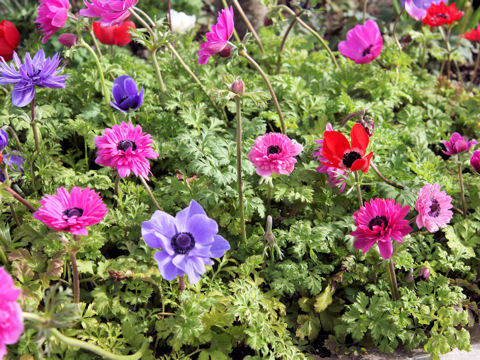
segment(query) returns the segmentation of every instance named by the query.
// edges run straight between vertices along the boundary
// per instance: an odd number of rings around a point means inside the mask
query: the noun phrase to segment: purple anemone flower
[[[191,201],[188,207],[182,210],[174,217],[162,211],[155,211],[150,220],[142,223],[142,235],[147,245],[153,248],[161,248],[162,250],[154,254],[162,277],[169,281],[186,273],[191,284],[198,282],[202,274],[206,272],[205,265],[211,265],[215,263],[209,258],[221,258],[230,247],[228,241],[218,234],[218,225],[214,220],[209,218],[201,206],[195,201]]]
[[[464,137],[460,134],[455,131],[451,136],[449,140],[444,140],[443,142],[447,150],[448,151],[441,151],[447,155],[453,156],[463,152],[468,152],[472,146],[478,143],[476,140],[469,140]]]
[[[24,171],[23,169],[23,165],[25,161],[25,160],[22,156],[18,155],[16,155],[17,151],[13,151],[13,152],[5,154],[3,157],[3,162],[8,170],[8,172],[21,173],[22,175]],[[5,177],[3,171],[0,170],[0,182],[4,182],[5,181]]]
[[[40,49],[32,59],[27,51],[25,58],[25,62],[23,65],[15,51],[13,57],[14,64],[8,65],[5,60],[1,57],[0,70],[0,85],[15,84],[12,94],[12,104],[18,107],[22,107],[28,105],[34,99],[35,93],[35,86],[51,88],[65,88],[65,80],[69,75],[57,75],[64,68],[57,69],[60,62],[60,58],[57,52],[53,58],[46,58],[43,49]]]
[[[0,153],[5,149],[8,143],[9,139],[8,135],[5,131],[4,129],[0,129]]]
[[[447,0],[401,0],[401,4],[405,7],[406,12],[413,18],[419,21],[423,19],[425,16],[428,8],[433,4],[437,5],[442,2],[444,2]]]
[[[142,86],[141,92],[138,92],[137,86],[134,80],[130,76],[124,75],[114,80],[114,84],[112,89],[113,97],[114,101],[110,101],[110,105],[114,108],[127,114],[130,110],[136,110],[142,105],[143,101],[144,90]]]

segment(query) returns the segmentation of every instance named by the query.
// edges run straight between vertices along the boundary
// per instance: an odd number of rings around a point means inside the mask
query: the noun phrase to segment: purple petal
[[[184,273],[174,265],[172,261],[173,257],[169,256],[166,251],[159,251],[154,254],[154,258],[158,265],[159,270],[163,278],[169,281],[173,280],[178,276]]]
[[[215,235],[214,238],[214,242],[211,247],[210,250],[211,257],[218,258],[222,257],[225,253],[226,251],[230,249],[230,246],[228,241],[221,236],[219,235]]]
[[[165,212],[157,210],[153,215],[149,221],[143,221],[141,229],[143,239],[147,245],[153,248],[161,248],[167,251],[171,255],[176,254],[171,245],[171,240],[176,233],[175,218]]]
[[[12,92],[12,104],[15,106],[19,107],[23,107],[29,104],[30,104],[33,99],[35,94],[35,90],[34,85],[32,85],[21,82],[15,86]]]
[[[200,214],[206,216],[207,216],[206,212],[203,209],[200,204],[193,200],[192,200],[187,208],[186,208],[179,212],[176,216],[176,220],[177,228],[178,232],[187,232],[187,223],[189,218],[195,216],[193,215]]]
[[[197,214],[191,217],[187,221],[187,232],[189,232],[194,236],[195,242],[203,245],[207,245],[213,243],[214,237],[218,232],[218,227],[217,223],[213,220],[204,215]]]

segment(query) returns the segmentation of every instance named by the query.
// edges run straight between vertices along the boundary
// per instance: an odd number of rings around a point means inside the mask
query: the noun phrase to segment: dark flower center
[[[361,159],[361,155],[357,152],[356,151],[352,151],[348,153],[347,153],[344,155],[342,160],[344,165],[348,168],[350,168],[356,160]]]
[[[72,216],[80,217],[83,215],[84,211],[83,209],[76,207],[72,207],[74,208],[71,208],[64,210],[62,214],[65,216],[67,216],[69,218],[74,217]]]
[[[125,151],[131,147],[134,152],[137,148],[136,143],[130,140],[121,140],[117,145],[117,149],[120,150]]]
[[[276,145],[272,145],[267,148],[267,154],[269,155],[273,154],[277,154],[281,152],[281,150],[280,146]]]
[[[384,216],[376,216],[375,218],[371,219],[368,226],[370,230],[374,231],[373,227],[376,226],[382,226],[383,224],[383,229],[386,229],[388,225],[388,221],[386,217]]]
[[[191,233],[187,232],[181,232],[176,234],[175,234],[171,240],[171,244],[176,254],[182,254],[182,255],[186,254],[195,247],[195,243],[194,239]]]
[[[371,49],[373,48],[373,44],[371,45],[363,51],[362,56],[366,56],[366,55],[370,54]]]
[[[436,14],[435,16],[434,14],[434,19],[438,18],[447,19],[448,19],[447,15],[445,14]]]
[[[129,98],[129,95],[126,95],[124,96],[120,99],[119,104],[120,104],[124,101]]]
[[[440,209],[441,209],[439,202],[435,199],[431,199],[430,211],[428,214],[429,216],[434,217],[438,217],[440,213]]]

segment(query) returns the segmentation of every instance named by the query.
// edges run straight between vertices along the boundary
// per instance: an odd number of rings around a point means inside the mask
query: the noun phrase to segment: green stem
[[[38,155],[40,154],[40,145],[39,134],[38,129],[36,125],[35,112],[35,97],[33,97],[31,104],[31,124],[33,132],[36,150]]]
[[[158,50],[155,50],[151,52],[152,61],[154,66],[157,78],[161,90],[164,94],[166,91],[166,89],[161,72],[156,55],[156,51]]]
[[[268,216],[270,214],[271,208],[271,201],[273,190],[273,178],[272,181],[271,187],[269,183],[268,185],[267,202],[266,215]]]
[[[241,164],[242,156],[242,128],[241,105],[241,98],[237,95],[235,98],[236,102],[237,120],[237,137],[236,135],[237,143],[237,173],[238,193],[239,207],[240,211],[241,231],[242,240],[243,240],[245,244],[247,240],[246,237],[245,219],[244,208],[243,196],[242,173],[242,168]]]
[[[422,69],[426,68],[425,67],[426,61],[426,57],[427,39],[425,34],[424,32],[423,41],[423,47],[422,64]]]
[[[282,131],[283,134],[286,134],[286,128],[285,123],[282,112],[275,93],[268,78],[266,74],[257,62],[252,58],[248,55],[244,49],[239,50],[239,55],[245,58],[250,64],[256,68],[263,78],[270,92],[273,101],[277,110],[280,119]]]
[[[22,145],[15,131],[11,126],[7,125],[6,124],[3,128],[9,131],[14,138],[18,148],[18,150],[20,150],[22,149]]]
[[[393,260],[391,258],[388,262],[389,273],[390,283],[392,293],[392,297],[394,301],[396,301],[400,300],[400,298],[398,288]]]
[[[103,55],[100,48],[99,44],[93,30],[93,24],[89,26],[89,32],[95,47],[98,53],[98,55],[100,58],[104,56]]]
[[[294,17],[292,21],[290,23],[284,35],[278,52],[277,58],[276,75],[280,74],[282,53],[284,49],[287,38],[294,26],[297,21],[297,17]]]
[[[258,34],[246,15],[238,1],[239,0],[232,0],[234,4],[241,16],[245,22],[248,28],[253,35],[263,55],[264,53],[265,55],[265,51],[262,43]]]
[[[405,11],[405,8],[403,7],[401,12],[399,14],[395,20],[394,26],[393,29],[393,36],[396,44],[400,51],[402,48],[400,43],[397,37],[396,32],[398,23],[402,16]],[[365,20],[364,21],[365,23]]]
[[[234,29],[233,33],[235,38],[237,42],[241,42],[241,40],[237,32],[234,27]],[[224,8],[229,8],[229,6],[226,0],[222,0],[222,1]]]
[[[155,198],[151,190],[144,177],[140,175],[139,177],[142,183],[146,189],[151,199],[157,208],[158,210],[163,211],[162,209]]]
[[[466,199],[465,201],[464,187],[462,171],[462,166],[461,157],[459,153],[458,156],[458,169],[459,179],[461,194],[461,199],[462,203],[463,213],[464,218],[466,218],[467,214]]]
[[[363,202],[361,190],[361,185],[359,179],[358,172],[356,171],[354,171],[356,187],[357,191],[358,199],[359,199],[360,207],[364,206],[363,205]]]
[[[87,136],[88,135],[85,135],[84,140],[84,147],[85,157],[86,171],[90,170],[89,169],[88,153]]]
[[[480,43],[477,43],[476,50],[477,48],[477,53],[475,61],[475,63],[472,76],[471,78],[470,85],[473,85],[475,80],[480,63]]]
[[[370,166],[383,181],[390,185],[399,189],[403,190],[405,188],[401,185],[397,184],[396,183],[392,181],[387,179],[371,161]]]
[[[148,22],[149,21],[152,27],[155,27],[156,25],[152,18],[145,12],[139,8],[138,8],[134,6],[133,9],[137,12],[139,13],[146,18]]]
[[[34,212],[38,210],[20,195],[8,186],[6,186],[2,189],[10,193],[14,198],[25,206],[31,211]],[[1,185],[1,181],[0,183]]]
[[[80,301],[80,293],[79,276],[77,263],[76,258],[76,253],[74,252],[70,252],[69,254],[72,266],[73,274],[73,287],[74,299],[74,303],[78,304]]]
[[[2,247],[0,247],[0,259],[2,263],[6,266],[10,265],[9,264],[8,259]]]
[[[311,33],[319,40],[321,44],[328,53],[333,62],[337,69],[340,69],[340,66],[339,66],[333,53],[323,38],[312,28],[308,25],[300,18],[297,15],[293,10],[288,7],[284,5],[279,5],[278,8],[285,10],[293,16],[297,18],[298,23],[300,24]]]

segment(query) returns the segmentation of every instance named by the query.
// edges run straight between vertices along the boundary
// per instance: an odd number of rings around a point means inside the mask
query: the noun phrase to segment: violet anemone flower
[[[35,22],[38,23],[40,28],[44,34],[42,41],[43,45],[47,42],[50,37],[64,26],[67,20],[68,16],[68,11],[70,7],[70,4],[68,0],[40,0],[40,5],[38,9],[38,16]]]
[[[8,143],[9,139],[8,135],[4,129],[0,129],[0,153],[5,149]]]
[[[438,4],[446,0],[401,0],[401,4],[405,9],[408,14],[413,18],[420,21],[424,18],[427,12],[426,10],[433,4]]]
[[[46,58],[43,49],[40,49],[32,59],[27,51],[25,58],[25,62],[23,65],[15,51],[13,57],[14,64],[8,65],[3,58],[1,58],[0,69],[0,85],[15,84],[12,94],[12,104],[18,107],[22,107],[28,105],[34,99],[35,93],[35,86],[51,88],[65,88],[65,80],[69,75],[57,75],[62,71],[63,67],[61,69],[57,69],[60,62],[60,58],[57,52],[53,58]]]
[[[114,108],[127,114],[131,110],[136,110],[142,105],[143,101],[144,90],[143,87],[139,93],[135,81],[131,77],[127,75],[123,75],[114,80],[112,91],[114,101],[110,101],[110,105]]]
[[[182,210],[174,217],[162,211],[155,211],[150,220],[142,223],[142,235],[147,245],[153,248],[161,248],[161,251],[155,253],[154,257],[158,264],[159,270],[163,278],[170,281],[186,273],[191,284],[198,282],[202,274],[206,272],[205,265],[211,265],[215,263],[209,258],[221,258],[230,247],[228,241],[218,234],[218,226],[216,222],[208,217],[201,205],[195,201],[191,201],[188,207]]]
[[[12,153],[8,153],[4,155],[3,156],[3,162],[5,165],[9,173],[13,172],[14,173],[18,173],[23,174],[24,170],[23,169],[23,165],[25,161],[25,160],[22,156],[18,155],[16,155],[17,151],[13,151]],[[3,172],[4,171],[0,171],[0,182],[4,182],[5,180],[5,176]]]
[[[84,3],[87,9],[80,9],[80,15],[82,16],[96,18],[100,18],[100,23],[104,26],[111,26],[123,23],[125,21],[131,16],[129,9],[137,4],[138,0],[91,0],[91,2],[84,0]]]
[[[444,140],[443,142],[447,150],[442,152],[447,155],[453,156],[463,152],[468,152],[472,146],[478,143],[476,140],[469,140],[465,138],[460,134],[455,131],[451,136],[449,140]]]
[[[347,33],[347,40],[339,43],[338,48],[339,52],[344,56],[352,60],[358,64],[362,64],[369,63],[379,57],[383,47],[383,40],[377,23],[372,20],[367,20],[364,25],[357,25]]]
[[[206,33],[207,42],[201,44],[201,48],[198,52],[199,60],[198,59],[199,64],[206,64],[211,56],[221,52],[225,49],[228,49],[227,44],[234,31],[234,18],[233,7],[225,9],[218,13],[217,24],[211,26],[211,32]],[[229,50],[227,54],[223,54],[229,56]]]

